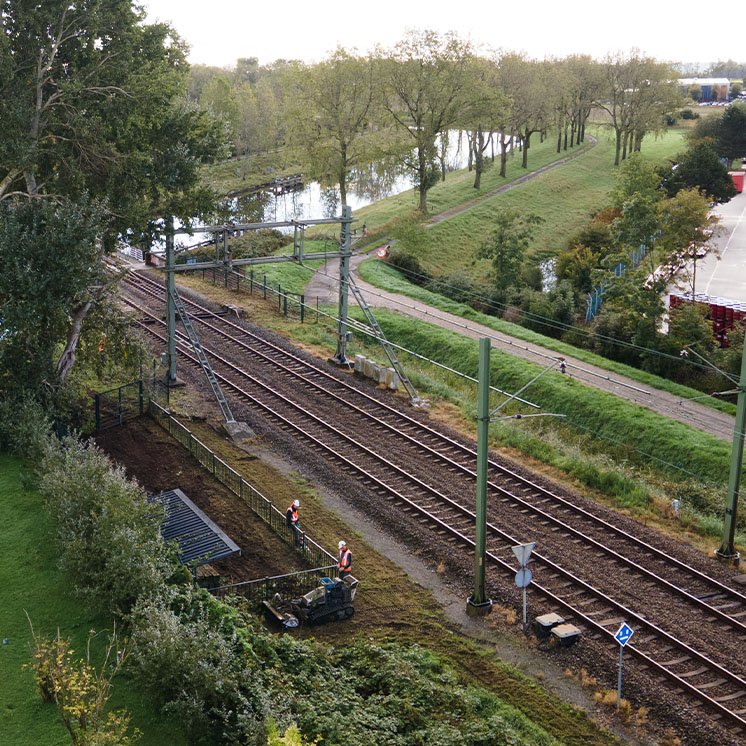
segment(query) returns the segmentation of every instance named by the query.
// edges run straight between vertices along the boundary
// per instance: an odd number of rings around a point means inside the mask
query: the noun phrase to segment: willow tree
[[[412,31],[392,49],[377,52],[378,79],[380,86],[383,107],[393,123],[409,142],[411,150],[403,158],[403,165],[412,174],[419,197],[419,212],[427,213],[427,193],[440,177],[436,163],[438,137],[455,127],[470,102],[470,66],[473,55],[471,45],[454,34],[439,35],[432,31]]]

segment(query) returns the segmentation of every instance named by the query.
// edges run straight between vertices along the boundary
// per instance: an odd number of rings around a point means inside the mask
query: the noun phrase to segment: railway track
[[[714,718],[722,718],[739,733],[746,725],[746,663],[743,650],[746,637],[746,597],[722,579],[713,578],[704,560],[699,568],[657,548],[648,533],[627,521],[621,521],[537,483],[491,458],[488,475],[490,512],[487,538],[489,562],[507,579],[515,572],[510,546],[535,540],[533,596],[538,594],[588,635],[613,643],[613,635],[622,620],[637,630],[628,648],[642,667],[708,707]],[[473,445],[447,434],[345,381],[345,377],[287,351],[239,325],[183,298],[222,386],[230,396],[247,401],[328,461],[334,461],[421,526],[427,526],[438,539],[464,552],[473,548],[476,457]],[[144,329],[163,344],[163,286],[139,274],[126,279],[127,302],[141,314]],[[178,352],[197,366],[185,338],[179,336]]]

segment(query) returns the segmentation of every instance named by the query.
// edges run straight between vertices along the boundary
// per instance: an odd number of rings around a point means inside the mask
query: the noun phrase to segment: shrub
[[[138,604],[131,614],[133,654],[136,675],[164,707],[165,711],[176,714],[183,721],[194,742],[216,743],[267,744],[265,718],[269,710],[266,682],[261,669],[262,662],[273,657],[261,643],[256,650],[252,644],[252,635],[238,626],[230,613],[220,612],[221,605],[205,593],[183,588],[172,588],[161,599],[144,601]]]
[[[34,633],[34,646],[33,666],[38,687],[43,700],[55,704],[74,745],[86,746],[100,745],[127,746],[138,740],[140,735],[137,730],[130,736],[128,732],[130,717],[126,711],[105,712],[110,698],[113,680],[126,659],[126,651],[118,650],[118,639],[116,633],[111,634],[102,665],[97,669],[91,662],[90,643],[95,633],[91,632],[86,659],[75,659],[70,643],[58,635],[53,639],[41,638]],[[116,661],[111,660],[116,649]]]
[[[76,591],[93,606],[118,613],[126,613],[140,596],[154,596],[161,593],[165,580],[173,571],[167,548],[160,535],[162,508],[148,502],[142,489],[135,483],[128,480],[122,468],[114,467],[103,452],[72,437],[62,440],[48,439],[41,465],[40,490],[56,522],[61,567],[71,575]]]

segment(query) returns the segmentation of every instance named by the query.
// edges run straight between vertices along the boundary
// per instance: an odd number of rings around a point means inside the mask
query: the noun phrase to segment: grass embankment
[[[38,493],[21,485],[22,462],[0,453],[0,511],[4,519],[0,523],[0,586],[3,590],[0,608],[0,637],[8,641],[0,646],[0,670],[2,674],[0,701],[0,743],[16,746],[52,746],[69,744],[70,740],[54,705],[45,703],[40,698],[31,669],[23,667],[31,661],[33,649],[29,617],[38,636],[54,637],[58,630],[63,638],[70,639],[79,657],[84,657],[89,630],[100,632],[93,646],[94,657],[105,645],[106,631],[112,628],[112,620],[88,611],[67,591],[68,583],[57,568],[53,529]],[[156,746],[166,744],[177,746],[186,742],[178,724],[160,715],[125,676],[115,679],[111,705],[113,709],[127,709],[132,715],[132,725],[144,732],[140,744]]]

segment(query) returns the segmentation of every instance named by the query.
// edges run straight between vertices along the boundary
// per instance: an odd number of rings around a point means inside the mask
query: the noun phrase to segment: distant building
[[[721,101],[727,99],[730,91],[730,82],[728,78],[682,78],[677,81],[682,94],[688,95],[692,86],[698,86],[701,92],[699,101]]]

